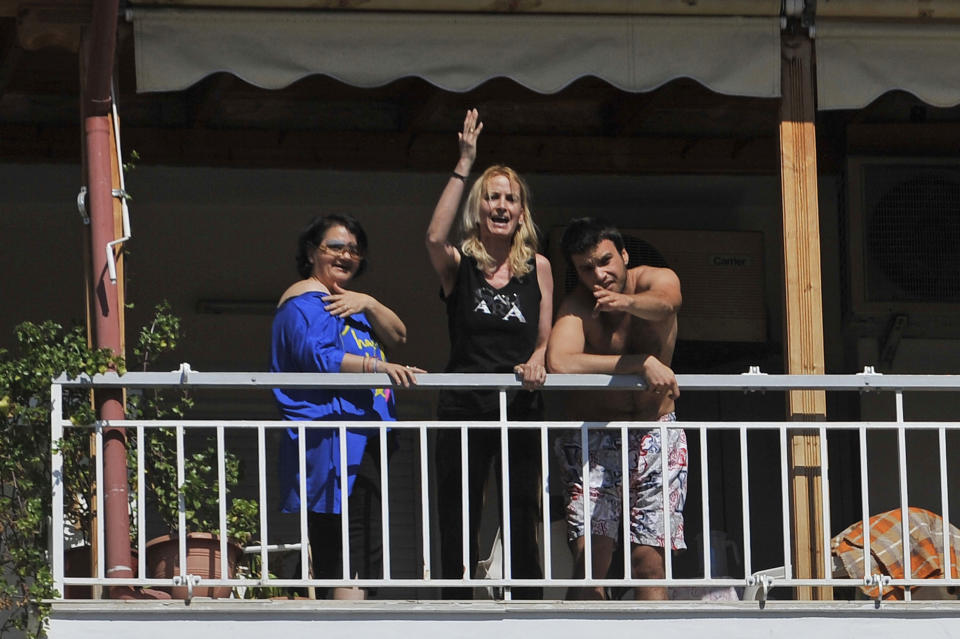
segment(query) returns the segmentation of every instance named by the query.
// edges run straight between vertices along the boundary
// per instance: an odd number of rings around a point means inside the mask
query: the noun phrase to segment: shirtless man
[[[580,285],[563,301],[547,347],[547,369],[553,373],[635,374],[644,377],[648,387],[637,391],[596,391],[585,404],[590,421],[674,421],[674,401],[679,395],[678,383],[670,366],[677,334],[677,312],[681,304],[680,282],[673,270],[642,265],[628,268],[629,258],[618,230],[592,217],[573,220],[563,235],[560,246],[569,266],[575,269]],[[682,429],[668,429],[669,508],[672,512],[669,536],[665,533],[662,491],[660,429],[631,429],[628,439],[632,576],[639,579],[664,579],[664,539],[671,538],[673,549],[684,549],[682,513],[686,492],[687,468],[686,440]],[[623,523],[620,518],[622,473],[619,430],[594,430],[589,433],[592,564],[594,578],[606,577]],[[568,535],[575,562],[575,578],[584,578],[584,522],[580,433],[557,440],[556,450],[565,469],[568,493]],[[634,588],[636,599],[667,599],[666,587]],[[604,588],[571,589],[570,598],[604,599]]]

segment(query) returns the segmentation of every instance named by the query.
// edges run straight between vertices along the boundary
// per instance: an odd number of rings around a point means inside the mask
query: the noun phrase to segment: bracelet
[[[458,179],[463,182],[465,183],[467,179],[467,176],[463,175],[460,174],[455,171],[451,172],[451,177],[454,178]]]
[[[371,358],[373,363],[373,370],[374,374],[379,372],[378,362],[378,358]]]
[[[362,373],[366,373],[368,372],[367,367],[367,363],[369,356],[370,355],[364,354],[363,356],[361,370]]]

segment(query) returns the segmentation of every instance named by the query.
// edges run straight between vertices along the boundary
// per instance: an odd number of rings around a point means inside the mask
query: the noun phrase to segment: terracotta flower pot
[[[95,576],[92,567],[91,546],[83,545],[66,550],[64,554],[64,577],[88,577]],[[63,599],[92,599],[92,586],[64,585]],[[137,575],[138,555],[136,549],[131,549],[131,562],[135,578]]]
[[[64,556],[64,576],[69,577],[90,577],[92,565],[91,558],[91,546],[85,545],[66,550]],[[63,595],[65,599],[90,599],[92,595],[91,586],[65,585]]]
[[[218,536],[211,533],[187,533],[187,573],[199,576],[204,579],[220,579],[220,541]],[[179,574],[179,541],[177,536],[166,535],[149,540],[146,545],[146,569],[149,577],[170,579]],[[231,590],[229,586],[216,587],[200,586],[193,589],[193,597],[226,598],[230,596]],[[229,539],[227,543],[229,579],[235,575],[235,568],[242,555],[242,547]],[[169,592],[174,599],[185,599],[187,595],[187,587],[163,587],[157,589]]]

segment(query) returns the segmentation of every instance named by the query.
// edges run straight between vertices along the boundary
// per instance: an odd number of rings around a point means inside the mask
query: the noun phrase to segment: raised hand
[[[461,159],[467,161],[471,165],[475,161],[477,150],[477,140],[483,128],[483,123],[479,121],[479,115],[477,109],[471,109],[466,112],[462,132],[458,132],[458,136]]]

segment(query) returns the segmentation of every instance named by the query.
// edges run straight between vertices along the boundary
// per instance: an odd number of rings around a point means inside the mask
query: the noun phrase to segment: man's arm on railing
[[[552,373],[581,374],[597,373],[602,374],[641,374],[647,382],[651,390],[667,393],[674,397],[680,394],[676,379],[672,370],[650,353],[628,354],[600,354],[586,352],[586,341],[583,317],[564,308],[553,328],[547,350],[547,370]]]

